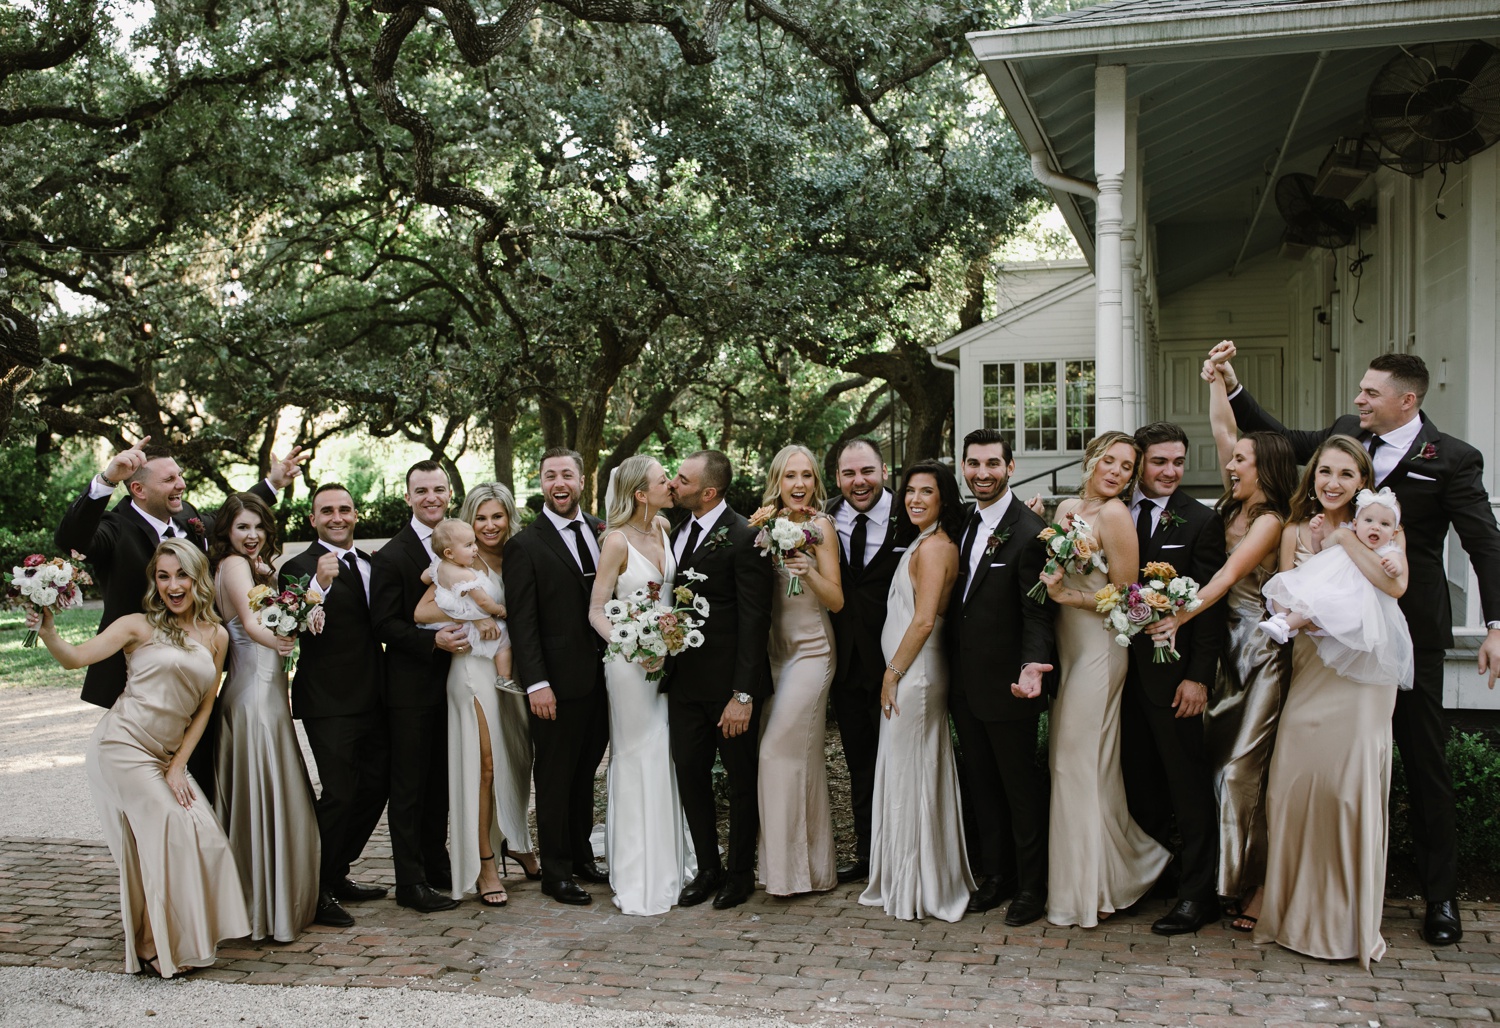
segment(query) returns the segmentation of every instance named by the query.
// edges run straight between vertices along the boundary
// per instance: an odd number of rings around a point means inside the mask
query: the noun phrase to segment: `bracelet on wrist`
[[[886,668],[895,675],[898,679],[904,676],[906,670],[899,669],[892,664],[888,662]]]

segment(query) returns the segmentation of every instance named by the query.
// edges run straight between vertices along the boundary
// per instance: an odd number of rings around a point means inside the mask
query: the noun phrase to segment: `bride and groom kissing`
[[[535,753],[536,812],[543,892],[562,903],[587,904],[593,899],[574,879],[610,883],[618,909],[631,914],[657,914],[712,898],[719,909],[739,905],[753,890],[758,824],[757,775],[760,707],[773,688],[768,652],[774,573],[753,545],[757,530],[724,502],[733,471],[725,454],[709,450],[689,455],[673,478],[650,456],[629,457],[611,476],[603,522],[580,509],[582,457],[561,447],[545,452],[539,468],[545,508],[535,522],[508,543],[503,569],[516,678],[527,691]],[[653,583],[665,589],[687,582],[692,570],[694,591],[709,603],[702,644],[670,659],[659,684],[637,663],[604,658],[609,627],[603,606]],[[607,743],[610,749],[606,827],[607,880],[597,869],[592,852],[593,779]],[[725,768],[729,797],[727,868],[720,859],[712,775],[716,753]],[[690,514],[673,533],[659,512],[675,505]]]

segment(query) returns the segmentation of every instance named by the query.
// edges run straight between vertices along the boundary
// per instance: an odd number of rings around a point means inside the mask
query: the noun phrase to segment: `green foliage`
[[[22,646],[26,630],[21,611],[0,611],[0,687],[27,686],[60,686],[74,692],[81,689],[85,670],[81,669],[69,671],[61,668],[42,645],[27,649]],[[57,617],[59,631],[65,640],[75,645],[85,642],[97,632],[100,616],[99,610],[75,609],[61,612]]]
[[[361,540],[388,539],[408,524],[411,518],[411,510],[401,495],[389,495],[366,500],[358,504],[359,518],[356,528],[356,539]],[[297,497],[290,501],[282,500],[274,509],[283,542],[310,542],[317,538],[310,524],[311,500],[306,497]]]
[[[1490,872],[1500,872],[1500,749],[1483,734],[1454,732],[1449,738],[1446,754],[1454,785],[1457,828],[1457,857],[1459,868],[1477,867]],[[1393,764],[1389,835],[1391,855],[1410,859],[1413,853],[1407,784],[1399,749]]]
[[[61,452],[53,451],[39,457],[32,439],[12,439],[0,444],[0,530],[23,533],[45,530],[49,538],[68,506],[81,492],[88,481],[98,471],[92,452],[82,449]],[[9,548],[0,536],[0,549]]]

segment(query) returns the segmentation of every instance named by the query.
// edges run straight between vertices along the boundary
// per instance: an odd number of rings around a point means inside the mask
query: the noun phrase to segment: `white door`
[[[1157,405],[1163,419],[1182,425],[1190,440],[1188,466],[1185,486],[1196,496],[1206,498],[1218,495],[1222,488],[1219,462],[1209,423],[1209,386],[1198,376],[1208,348],[1200,339],[1181,341],[1162,341],[1160,345],[1161,379]],[[1287,341],[1286,337],[1250,337],[1235,340],[1239,351],[1233,365],[1240,379],[1266,410],[1279,416],[1282,411],[1285,393],[1284,370]]]

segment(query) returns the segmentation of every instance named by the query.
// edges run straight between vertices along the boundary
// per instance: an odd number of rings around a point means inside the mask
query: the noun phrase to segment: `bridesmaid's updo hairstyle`
[[[476,485],[467,491],[460,509],[459,518],[472,526],[480,508],[486,503],[492,501],[498,502],[505,511],[507,527],[505,536],[501,541],[502,546],[519,531],[520,525],[518,510],[511,490],[499,482],[489,482]]]
[[[637,508],[636,492],[647,492],[651,470],[660,463],[650,455],[638,454],[626,459],[613,470],[610,476],[606,492],[606,525],[609,530],[618,530],[629,524],[635,519]]]
[[[174,557],[192,581],[191,602],[184,619],[188,624],[217,626],[222,622],[215,609],[214,584],[207,557],[191,541],[180,537],[162,540],[145,569],[149,587],[143,599],[142,610],[149,624],[168,638],[173,645],[186,649],[186,634],[182,623],[168,609],[158,593],[156,577],[159,562],[165,556]]]
[[[1331,449],[1337,450],[1353,459],[1362,477],[1361,488],[1373,488],[1374,482],[1373,464],[1361,443],[1353,437],[1336,433],[1325,439],[1308,462],[1292,500],[1290,522],[1295,523],[1305,522],[1324,510],[1316,495],[1316,472],[1324,454]]]
[[[230,495],[215,516],[212,533],[209,542],[209,566],[213,573],[224,559],[237,553],[232,545],[230,536],[234,523],[242,512],[259,516],[263,541],[258,556],[269,567],[273,568],[282,551],[277,521],[269,506],[258,496],[252,493],[236,493]],[[251,572],[257,584],[273,584],[275,580],[274,570],[264,575],[258,574],[252,561]]]
[[[1141,450],[1135,436],[1121,431],[1106,431],[1095,436],[1085,447],[1080,495],[1086,487],[1099,462],[1107,451],[1118,444],[1125,443],[1131,447],[1135,455],[1134,462],[1136,466],[1129,481],[1125,483],[1119,495],[1128,497],[1138,472]]]
[[[827,498],[826,488],[820,463],[809,448],[800,444],[789,444],[778,451],[771,461],[766,484],[761,501],[762,505],[781,506],[781,482],[791,457],[799,454],[807,458],[813,470],[814,476],[814,494],[811,505],[818,510],[822,510]]]
[[[959,544],[965,527],[966,517],[961,494],[954,473],[947,465],[935,460],[924,460],[913,465],[905,471],[904,486],[909,486],[915,477],[925,475],[932,477],[937,482],[939,499],[941,506],[938,516],[938,525],[955,545]]]

